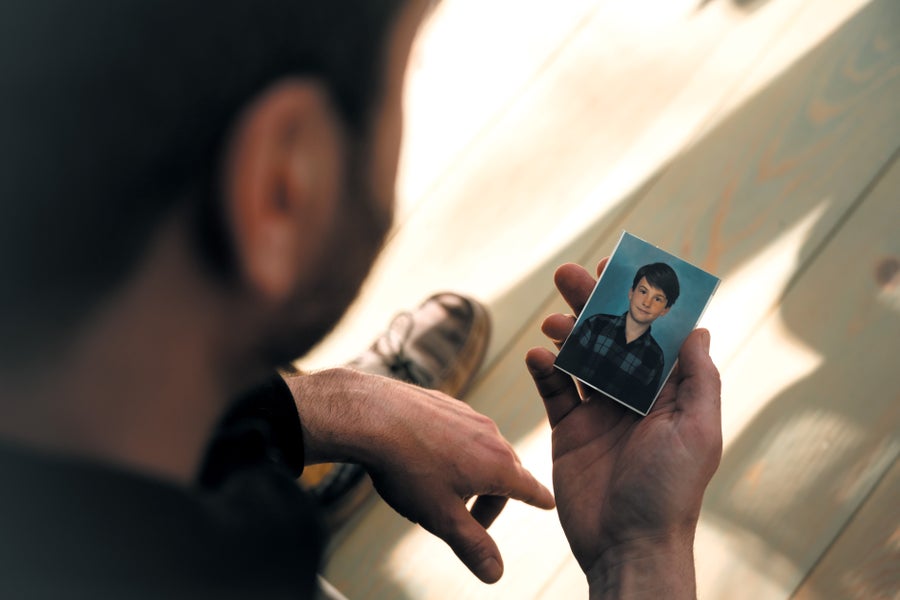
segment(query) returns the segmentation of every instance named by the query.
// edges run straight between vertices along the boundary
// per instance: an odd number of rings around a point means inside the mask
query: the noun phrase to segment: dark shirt
[[[662,349],[652,337],[650,329],[630,343],[626,342],[625,329],[626,313],[621,315],[598,314],[587,318],[572,332],[560,352],[556,362],[557,366],[607,394],[645,413],[650,407],[659,387],[665,360]]]
[[[198,483],[190,488],[112,466],[38,453],[2,443],[0,452],[0,598],[312,598],[325,537],[316,506],[295,482],[303,463],[299,420],[289,391],[280,378],[238,402],[219,428]]]

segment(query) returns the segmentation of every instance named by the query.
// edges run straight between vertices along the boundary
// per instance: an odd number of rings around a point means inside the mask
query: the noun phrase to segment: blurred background
[[[538,327],[546,314],[564,309],[552,286],[552,272],[564,261],[592,266],[611,251],[625,229],[721,277],[723,281],[701,324],[712,331],[712,354],[723,375],[724,457],[706,496],[695,548],[700,598],[900,598],[900,203],[900,0],[443,0],[419,36],[411,62],[406,97],[406,126],[395,229],[360,298],[330,337],[302,362],[309,369],[345,362],[366,346],[397,311],[415,306],[436,290],[451,289],[474,295],[490,305],[495,332],[485,367],[466,401],[495,420],[537,477],[550,486],[550,431],[522,359],[528,348],[545,344]],[[506,575],[493,587],[475,580],[445,545],[374,499],[340,531],[332,545],[327,578],[351,599],[586,599],[588,590],[553,513],[511,503],[490,530],[505,557]]]

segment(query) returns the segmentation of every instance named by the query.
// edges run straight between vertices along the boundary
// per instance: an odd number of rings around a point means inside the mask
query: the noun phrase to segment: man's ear
[[[341,187],[342,167],[342,135],[339,123],[326,92],[317,81],[303,79],[287,79],[275,84],[255,99],[244,111],[229,136],[223,179],[227,216],[235,253],[243,282],[267,302],[280,303],[290,297],[301,282],[309,276],[319,261],[336,214]]]

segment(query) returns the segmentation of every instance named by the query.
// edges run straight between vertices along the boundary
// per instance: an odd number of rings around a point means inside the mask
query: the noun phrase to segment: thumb
[[[497,545],[481,524],[466,510],[465,505],[459,503],[446,520],[448,527],[447,531],[435,531],[434,533],[443,539],[451,548],[463,564],[484,583],[493,583],[500,579],[504,570],[501,556]]]
[[[709,356],[710,334],[706,329],[699,329],[692,332],[685,341],[680,351],[678,373],[679,383],[676,401],[679,407],[687,413],[696,416],[705,414],[717,418],[720,411],[720,401],[721,387],[719,373]]]

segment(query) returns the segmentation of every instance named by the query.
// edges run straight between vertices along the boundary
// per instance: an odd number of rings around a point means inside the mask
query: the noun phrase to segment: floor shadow
[[[764,574],[773,556],[786,561],[805,574],[837,535],[842,524],[832,520],[835,514],[852,514],[874,482],[869,476],[884,472],[897,455],[900,396],[892,340],[900,339],[900,316],[895,308],[881,306],[877,297],[886,286],[897,285],[899,247],[896,235],[855,232],[859,255],[881,243],[889,247],[870,264],[847,264],[856,277],[848,277],[838,266],[801,273],[790,282],[778,312],[791,334],[821,357],[820,367],[769,401],[729,447],[707,495],[705,515],[756,537],[763,551],[746,557]],[[772,162],[784,172],[770,180],[753,170],[766,166],[750,164],[735,179],[745,205],[728,207],[738,218],[772,230],[772,236],[722,241],[733,249],[719,257],[716,272],[726,279],[776,237],[816,211],[821,212],[798,256],[805,264],[822,254],[869,194],[868,185],[895,164],[900,138],[894,136],[900,93],[900,6],[884,0],[871,2],[662,171],[704,162],[712,170],[722,167],[716,156],[743,156],[749,150],[751,158]],[[545,418],[540,403],[523,402],[520,415],[494,411],[493,415],[512,439],[527,435]],[[580,259],[571,250],[585,246],[580,238],[535,269],[535,277],[546,277],[549,290],[552,271],[561,262]],[[835,285],[862,290],[869,296],[854,298],[856,312],[845,312]],[[514,313],[517,303],[534,302],[513,289],[496,301],[497,309]],[[607,236],[609,229],[639,225],[628,218],[597,222],[596,240]],[[627,204],[641,202],[642,191],[623,201]],[[848,356],[872,355],[865,361],[847,361]],[[803,278],[802,292],[793,293],[798,276]],[[831,501],[829,510],[809,510]],[[900,222],[900,212],[894,211],[893,224]],[[825,598],[835,590],[819,590]],[[530,279],[520,288],[533,289]],[[492,414],[490,405],[478,408]],[[694,243],[683,239],[688,250]]]
[[[727,0],[735,7],[745,12],[752,12],[760,8],[771,0]],[[700,0],[696,10],[698,12],[702,10],[717,0]]]
[[[781,319],[795,339],[819,356],[816,369],[771,399],[730,445],[706,496],[705,515],[762,540],[764,551],[744,555],[763,574],[778,561],[788,560],[803,573],[812,567],[846,524],[838,515],[848,520],[900,453],[900,380],[897,375],[896,356],[889,348],[900,336],[900,312],[882,298],[900,289],[898,260],[900,241],[883,226],[881,233],[874,227],[865,231],[837,231],[834,242],[841,243],[843,253],[826,248],[815,265],[803,275],[803,290],[789,291],[779,309]],[[825,215],[809,239],[830,239],[836,216]],[[855,213],[878,211],[873,199],[866,197]],[[823,588],[815,598],[848,593]],[[900,168],[897,152],[883,170]],[[897,525],[890,515],[884,515],[887,530]],[[882,195],[881,214],[890,221]],[[765,377],[765,360],[760,360],[761,377]],[[802,252],[816,255],[818,248],[806,248]],[[871,581],[871,590],[887,582]],[[900,209],[893,211],[894,224],[900,216]]]
[[[894,0],[874,0],[683,153],[588,228],[558,249],[492,302],[493,313],[527,315],[533,321],[553,295],[552,274],[558,264],[607,252],[591,241],[606,239],[616,230],[640,225],[630,211],[677,169],[676,177],[710,178],[710,193],[722,196],[710,201],[710,221],[721,216],[753,224],[757,235],[719,240],[723,250],[715,256],[715,272],[726,280],[779,235],[820,210],[798,259],[802,265],[821,255],[868,191],[867,186],[894,158],[899,142],[893,137],[900,98],[900,13]],[[834,289],[843,274],[811,269],[801,273],[803,293],[793,293],[798,277],[789,283],[779,312],[789,331],[822,358],[819,368],[769,401],[730,445],[707,495],[704,515],[755,537],[767,549],[804,572],[836,533],[829,523],[816,523],[808,507],[827,498],[850,505],[856,496],[848,496],[848,478],[887,459],[877,453],[897,440],[898,396],[895,352],[873,352],[871,361],[849,363],[845,357],[870,352],[871,326],[883,331],[887,346],[900,337],[900,321],[895,309],[875,309],[869,314],[832,314]],[[544,410],[535,395],[517,405],[480,400],[476,408],[496,420],[507,437],[516,442],[545,422]],[[696,229],[673,232],[685,259],[696,263],[712,241],[692,239]],[[860,280],[895,281],[889,256],[876,265],[859,265]],[[395,547],[413,525],[398,522],[377,533],[380,549]],[[750,159],[725,190],[715,176],[744,158]],[[378,592],[399,599],[410,598],[405,590],[388,579]],[[518,347],[529,334],[525,332],[502,342],[501,357]],[[765,572],[765,551],[750,557]],[[535,281],[546,282],[542,296],[534,297]],[[825,443],[846,451],[816,452]],[[673,196],[669,210],[676,211],[681,199]],[[875,450],[860,457],[863,442]],[[762,2],[735,2],[753,9]],[[356,529],[353,544],[366,542]],[[885,428],[870,427],[873,415]],[[509,378],[526,378],[525,368]],[[846,335],[845,344],[835,343],[835,336]],[[867,293],[878,294],[878,285],[871,285]],[[762,174],[763,167],[773,167],[773,173]],[[523,206],[509,206],[512,215]]]
[[[900,339],[900,317],[895,307],[886,306],[878,299],[887,286],[897,286],[896,262],[900,244],[891,229],[845,232],[843,227],[868,206],[869,184],[897,164],[898,139],[893,126],[899,101],[897,64],[900,58],[900,8],[887,2],[872,2],[740,110],[728,121],[763,122],[766,101],[784,98],[784,113],[768,115],[784,121],[786,136],[772,146],[784,156],[785,173],[797,171],[784,207],[767,216],[765,200],[745,218],[779,219],[784,230],[803,217],[788,205],[804,196],[824,199],[817,205],[824,208],[798,255],[806,262],[817,256],[816,264],[800,274],[803,289],[793,290],[797,277],[790,283],[777,313],[792,336],[819,357],[819,367],[770,400],[730,444],[706,497],[704,514],[759,541],[758,551],[744,556],[761,573],[767,573],[777,561],[786,561],[805,574],[839,533],[844,523],[837,516],[849,517],[897,455],[899,442],[900,392],[891,340]],[[793,111],[791,96],[798,92],[797,80],[817,86],[806,111]],[[803,173],[803,162],[817,161],[824,157],[818,169]],[[830,105],[829,117],[816,119],[816,106]],[[843,243],[844,253],[829,252],[828,243]],[[751,257],[759,249],[749,246],[736,259]],[[817,182],[818,173],[845,173],[847,178],[828,176]],[[704,139],[690,153],[709,152]],[[896,225],[900,210],[884,216]],[[825,598],[836,590],[817,590]],[[760,196],[773,191],[760,185]],[[859,126],[864,126],[869,135],[860,135]],[[789,587],[798,581],[777,582]],[[748,141],[735,135],[736,144]]]

